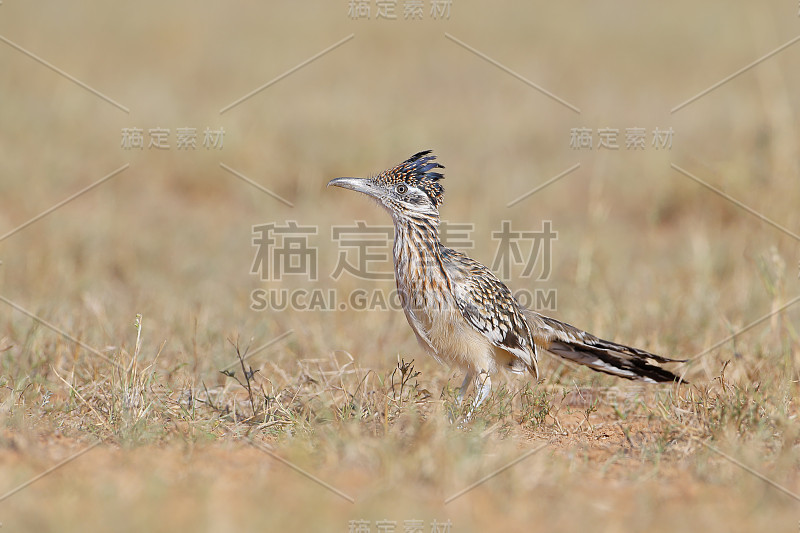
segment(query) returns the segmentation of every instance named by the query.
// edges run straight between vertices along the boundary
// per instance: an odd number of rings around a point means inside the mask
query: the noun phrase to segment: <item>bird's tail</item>
[[[670,382],[680,380],[679,376],[661,367],[656,363],[685,362],[685,360],[663,357],[643,350],[604,340],[568,324],[526,309],[526,316],[529,322],[537,344],[553,354],[563,358],[589,367],[597,371],[628,379],[649,382]]]

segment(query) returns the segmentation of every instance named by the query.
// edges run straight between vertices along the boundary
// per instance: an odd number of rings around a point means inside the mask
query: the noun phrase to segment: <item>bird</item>
[[[456,401],[461,405],[472,383],[476,392],[467,419],[491,393],[491,378],[503,368],[516,374],[530,374],[539,381],[538,357],[542,351],[604,373],[627,379],[653,383],[681,381],[679,377],[659,365],[663,363],[685,362],[600,338],[569,324],[521,306],[507,286],[485,265],[443,244],[439,237],[440,209],[444,196],[442,166],[430,149],[417,153],[401,163],[370,178],[341,177],[330,180],[328,185],[361,193],[373,199],[391,215],[395,232],[393,256],[396,285],[405,315],[420,345],[438,362],[462,370],[465,374]]]

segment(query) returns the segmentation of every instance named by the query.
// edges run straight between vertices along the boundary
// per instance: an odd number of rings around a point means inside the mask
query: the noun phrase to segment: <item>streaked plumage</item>
[[[538,378],[538,350],[542,349],[556,355],[599,371],[625,378],[653,382],[675,381],[678,377],[655,364],[679,361],[601,339],[570,325],[521,307],[508,288],[487,267],[459,252],[446,247],[439,241],[439,209],[443,200],[442,174],[437,170],[443,168],[429,151],[423,151],[372,178],[336,178],[328,184],[361,192],[378,201],[392,216],[395,228],[394,257],[396,282],[406,316],[421,345],[438,361],[461,368],[466,374],[459,398],[463,396],[474,378],[477,392],[473,409],[483,401],[491,389],[490,376],[502,367],[517,373],[529,372]]]

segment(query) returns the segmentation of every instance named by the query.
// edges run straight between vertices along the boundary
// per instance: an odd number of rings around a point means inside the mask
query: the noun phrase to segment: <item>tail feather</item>
[[[628,379],[650,382],[670,382],[680,380],[678,376],[654,363],[684,362],[685,360],[668,358],[635,348],[602,339],[568,324],[532,311],[526,311],[526,316],[530,324],[537,345],[553,354],[563,358],[589,367],[597,371]]]

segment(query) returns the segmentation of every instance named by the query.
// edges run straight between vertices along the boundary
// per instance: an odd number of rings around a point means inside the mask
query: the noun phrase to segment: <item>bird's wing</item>
[[[683,360],[668,358],[639,349],[605,340],[577,328],[571,325],[526,309],[525,313],[534,341],[547,351],[563,358],[589,367],[594,370],[629,379],[651,382],[666,382],[678,380],[678,376],[654,363],[682,362]]]
[[[443,249],[443,258],[445,267],[451,280],[453,292],[457,305],[463,317],[479,332],[495,346],[504,350],[515,356],[538,378],[537,354],[530,330],[520,307],[509,290],[488,268],[460,253],[449,249]],[[514,370],[522,370],[520,365]]]

